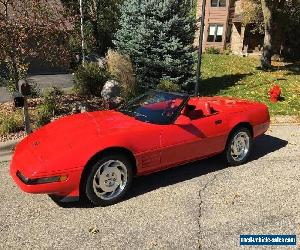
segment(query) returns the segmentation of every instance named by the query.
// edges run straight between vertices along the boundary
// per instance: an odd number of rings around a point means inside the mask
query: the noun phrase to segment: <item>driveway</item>
[[[218,157],[198,162],[136,179],[129,196],[125,201],[110,207],[90,207],[82,203],[72,203],[64,206],[56,204],[47,195],[32,195],[21,192],[12,181],[8,174],[8,163],[3,163],[0,167],[0,197],[1,201],[0,214],[0,249],[189,249],[225,250],[244,249],[251,249],[239,246],[239,234],[297,234],[299,242],[300,230],[300,125],[287,125],[285,126],[272,126],[268,135],[259,138],[254,145],[254,149],[250,162],[242,166],[226,168]]]
[[[72,75],[70,74],[56,74],[54,75],[37,75],[29,77],[29,79],[31,79],[37,83],[38,87],[42,90],[53,86],[65,89],[71,88],[73,85],[72,79]],[[0,87],[0,103],[3,102],[9,101],[12,99],[11,94],[7,91],[5,87]]]

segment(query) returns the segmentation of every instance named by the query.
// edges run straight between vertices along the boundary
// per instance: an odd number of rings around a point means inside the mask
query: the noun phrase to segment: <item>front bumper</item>
[[[23,191],[28,193],[45,194],[53,194],[64,197],[67,196],[72,196],[76,197],[79,196],[79,192],[80,180],[82,172],[82,169],[75,169],[67,170],[59,172],[52,172],[40,174],[37,178],[29,178],[25,176],[21,172],[16,165],[14,160],[12,160],[10,168],[10,174],[15,182]],[[41,184],[36,182],[37,179],[44,178],[49,178],[57,176],[61,176],[64,175],[68,177],[65,181],[59,181],[44,183]]]

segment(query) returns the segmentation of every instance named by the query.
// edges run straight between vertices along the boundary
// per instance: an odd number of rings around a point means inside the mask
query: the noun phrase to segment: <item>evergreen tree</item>
[[[139,84],[148,87],[154,87],[162,80],[169,80],[180,85],[192,82],[194,60],[193,55],[194,50],[193,45],[195,29],[195,19],[192,14],[192,8],[190,1],[182,0],[126,0],[121,8],[120,28],[116,34],[114,43],[119,52],[129,55],[133,61],[135,68]]]

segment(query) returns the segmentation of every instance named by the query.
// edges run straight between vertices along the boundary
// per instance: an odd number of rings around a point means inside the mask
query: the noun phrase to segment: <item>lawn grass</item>
[[[207,96],[219,95],[220,96],[230,96],[255,100],[266,103],[270,110],[271,115],[295,115],[300,116],[300,64],[292,64],[285,66],[281,63],[274,63],[275,66],[273,71],[262,71],[259,67],[259,59],[251,57],[243,57],[231,55],[222,55],[204,54],[203,58],[202,73],[203,79],[200,83],[200,95]],[[279,85],[282,89],[282,100],[275,104],[270,102],[268,92],[275,83]]]

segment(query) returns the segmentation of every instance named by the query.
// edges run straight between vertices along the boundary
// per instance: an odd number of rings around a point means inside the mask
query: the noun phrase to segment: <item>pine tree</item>
[[[149,87],[155,87],[162,79],[166,79],[180,85],[192,82],[194,61],[193,54],[194,53],[193,44],[195,28],[195,22],[190,1],[182,0],[125,0],[121,9],[120,28],[116,34],[114,44],[119,52],[129,55],[133,61],[135,68],[139,84]]]

